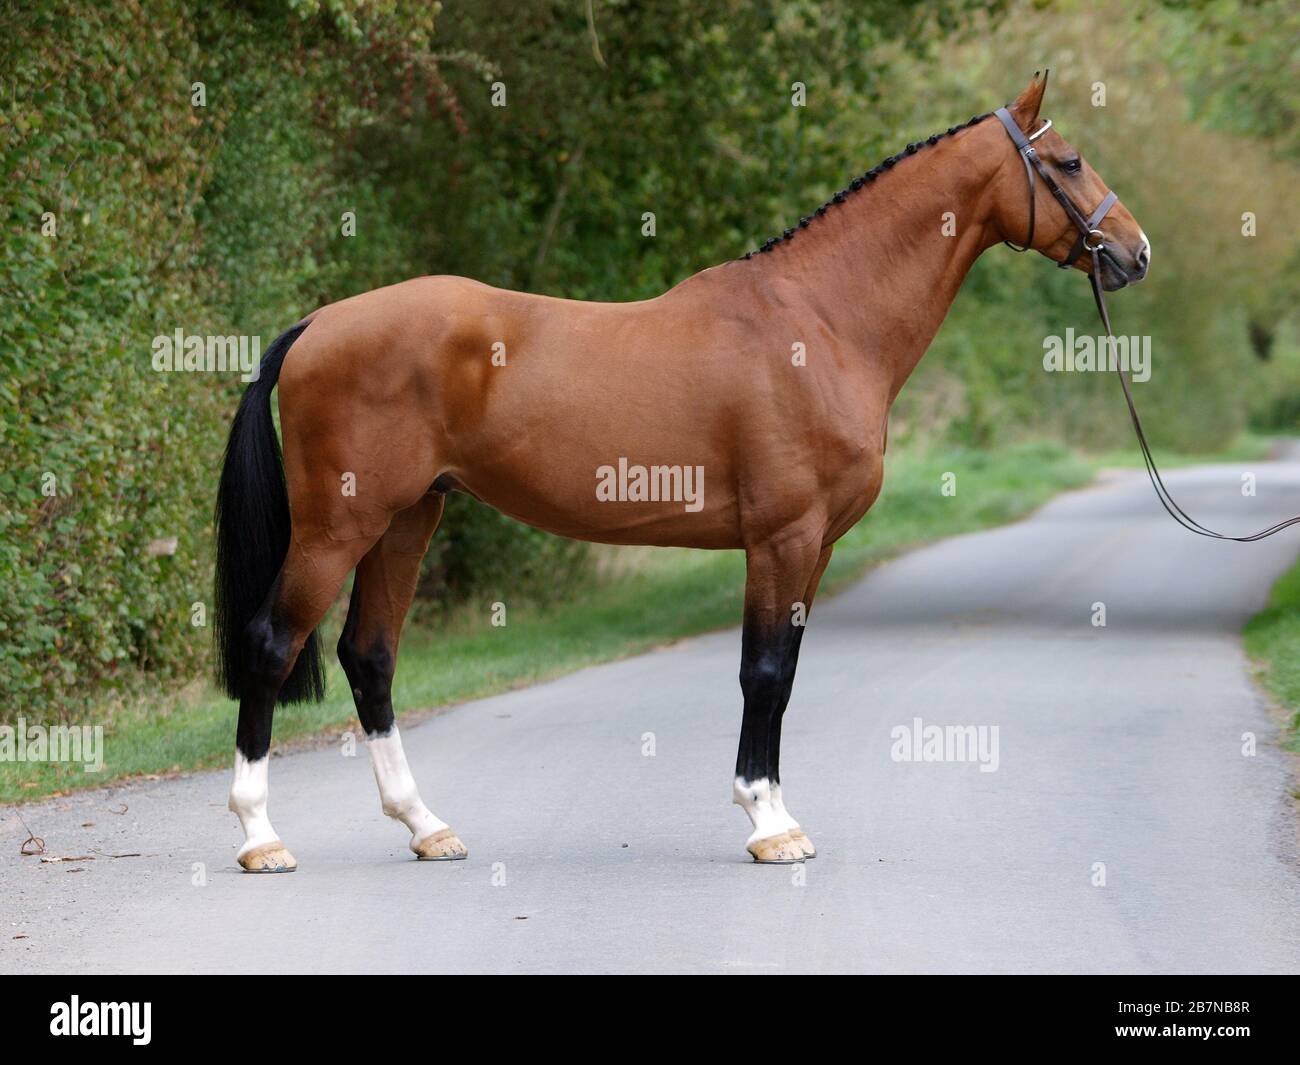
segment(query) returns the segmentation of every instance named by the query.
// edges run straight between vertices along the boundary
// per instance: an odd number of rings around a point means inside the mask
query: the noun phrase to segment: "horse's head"
[[[1142,279],[1149,270],[1151,244],[1134,218],[1121,202],[1105,205],[1110,190],[1084,158],[1039,114],[1048,78],[1037,76],[1007,109],[1008,117],[990,124],[997,128],[998,148],[1006,157],[996,172],[994,218],[1005,240],[1025,243],[1059,264],[1068,264],[1091,274],[1093,267],[1092,247],[1100,244],[1101,285],[1110,292]],[[1091,220],[1092,234],[1085,236],[1084,227]],[[1104,216],[1094,220],[1094,216],[1104,209]],[[1015,126],[1018,133],[1004,127]]]

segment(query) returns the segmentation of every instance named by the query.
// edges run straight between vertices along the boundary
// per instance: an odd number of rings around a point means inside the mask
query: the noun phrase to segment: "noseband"
[[[1092,269],[1089,279],[1099,315],[1107,336],[1111,353],[1151,483],[1164,509],[1183,527],[1196,534],[1215,539],[1242,542],[1252,542],[1263,539],[1300,522],[1300,516],[1293,517],[1250,535],[1232,536],[1212,530],[1190,517],[1176,502],[1165,485],[1153,457],[1136,408],[1127,375],[1115,354],[1115,342],[1101,284],[1101,256],[1105,247],[1105,238],[1098,226],[1117,201],[1117,194],[1110,190],[1092,214],[1086,216],[1048,171],[1031,143],[1052,127],[1050,119],[1027,138],[1006,107],[994,111],[1016,148],[1024,164],[1029,186],[1029,215],[1026,242],[1019,246],[1006,239],[1004,243],[1017,252],[1027,251],[1033,244],[1035,225],[1036,174],[1042,180],[1080,234],[1067,257],[1057,265],[1061,268],[1071,268],[1085,251],[1092,257]],[[1125,273],[1108,253],[1107,257],[1119,272]]]

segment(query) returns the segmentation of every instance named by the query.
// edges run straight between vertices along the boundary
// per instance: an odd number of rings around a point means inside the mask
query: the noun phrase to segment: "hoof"
[[[445,828],[416,843],[411,843],[411,849],[416,853],[418,860],[439,861],[460,860],[466,858],[468,853],[467,849],[451,828]]]
[[[752,841],[746,847],[757,863],[786,864],[801,862],[805,857],[805,851],[788,832]]]
[[[240,856],[237,860],[246,873],[283,873],[296,871],[297,862],[279,840],[259,846]]]
[[[814,845],[810,839],[800,827],[789,830],[789,834],[794,843],[802,849],[806,858],[815,858],[817,853]]]

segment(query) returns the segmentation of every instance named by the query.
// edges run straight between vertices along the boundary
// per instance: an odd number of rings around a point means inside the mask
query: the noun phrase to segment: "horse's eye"
[[[1063,171],[1067,174],[1072,175],[1076,175],[1080,173],[1082,169],[1081,159],[1077,157],[1072,159],[1066,160],[1061,164]]]

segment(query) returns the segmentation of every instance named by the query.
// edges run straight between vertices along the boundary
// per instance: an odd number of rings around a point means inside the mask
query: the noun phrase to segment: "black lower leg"
[[[772,708],[768,731],[768,761],[771,768],[771,779],[774,783],[779,782],[780,747],[783,718],[791,696],[801,642],[804,630],[802,626],[795,627],[786,648],[785,659],[783,663],[782,690]]]
[[[749,783],[765,778],[774,784],[779,782],[779,747],[781,718],[792,687],[795,660],[803,628],[785,620],[774,626],[747,619],[742,632],[742,658],[740,678],[744,701],[744,710],[736,770],[736,775]]]
[[[381,635],[368,646],[363,646],[359,638],[360,596],[358,585],[354,584],[348,615],[337,649],[340,661],[350,684],[362,728],[368,736],[386,733],[392,728],[395,719],[391,699],[391,686],[395,668],[395,660],[392,650]]]
[[[268,606],[261,611],[249,625],[245,635],[249,651],[249,663],[240,700],[236,740],[237,750],[249,761],[256,761],[266,757],[270,747],[274,710],[280,688],[291,669],[298,652],[292,628],[275,616],[274,611]],[[272,601],[277,592],[273,588]]]

